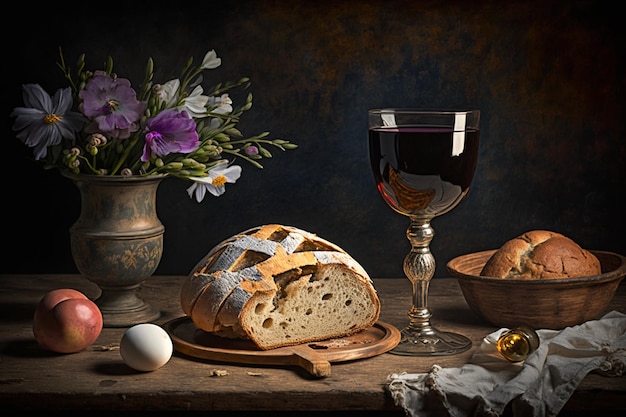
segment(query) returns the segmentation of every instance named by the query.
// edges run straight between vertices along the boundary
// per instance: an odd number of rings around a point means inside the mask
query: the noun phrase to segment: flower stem
[[[256,161],[237,151],[230,150],[226,149],[223,149],[222,152],[225,153],[231,154],[241,158],[247,161],[258,168],[263,169],[262,165]]]
[[[135,134],[124,150],[124,151],[119,159],[111,171],[110,175],[115,175],[126,160],[131,151],[135,146],[139,139],[140,134]]]

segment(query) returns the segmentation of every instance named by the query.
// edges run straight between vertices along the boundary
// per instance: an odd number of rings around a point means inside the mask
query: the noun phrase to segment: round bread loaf
[[[294,227],[271,224],[246,230],[216,245],[197,265],[183,283],[180,295],[182,309],[199,329],[225,337],[250,339],[262,350],[351,335],[372,326],[379,318],[380,302],[370,278],[364,269],[340,247],[313,234]]]
[[[601,266],[597,257],[589,251],[580,247],[576,242],[559,233],[543,230],[533,230],[508,241],[497,250],[487,261],[480,274],[482,276],[503,278],[544,279],[556,279],[597,275],[601,273]]]

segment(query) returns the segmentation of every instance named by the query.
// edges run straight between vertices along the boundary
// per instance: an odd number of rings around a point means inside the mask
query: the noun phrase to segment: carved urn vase
[[[77,268],[84,278],[96,284],[102,292],[95,301],[102,313],[105,327],[127,327],[137,324],[152,321],[160,317],[160,312],[140,298],[140,290],[143,283],[152,276],[160,262],[162,256],[164,227],[156,213],[156,194],[158,186],[165,176],[112,176],[63,174],[74,182],[80,192],[81,206],[79,218],[70,228],[71,252]]]

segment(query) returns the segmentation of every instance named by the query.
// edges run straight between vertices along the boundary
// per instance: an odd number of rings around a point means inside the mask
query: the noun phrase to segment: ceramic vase
[[[140,298],[139,290],[144,282],[153,275],[162,257],[164,227],[156,213],[156,195],[157,189],[164,176],[107,176],[66,174],[74,183],[80,192],[81,206],[79,218],[70,228],[71,252],[77,268],[83,277],[97,285],[102,292],[95,301],[102,313],[105,327],[126,327],[155,320],[160,317],[160,312]]]

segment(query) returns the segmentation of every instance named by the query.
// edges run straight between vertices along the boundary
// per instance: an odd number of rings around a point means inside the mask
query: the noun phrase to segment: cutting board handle
[[[316,377],[327,377],[331,375],[331,364],[313,349],[311,349],[308,345],[304,344],[302,345],[298,345],[291,348],[293,354],[292,357],[294,361],[293,364],[302,367],[312,375]]]

